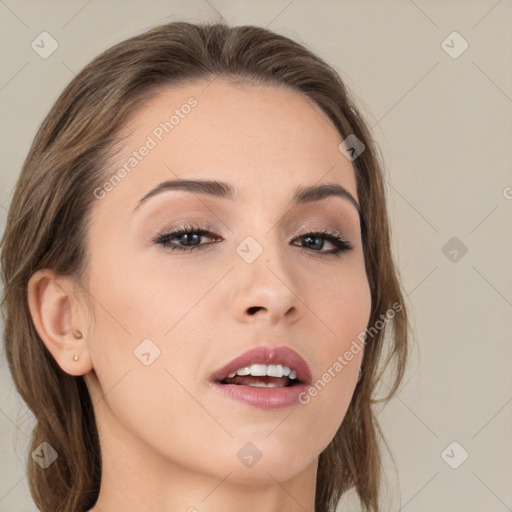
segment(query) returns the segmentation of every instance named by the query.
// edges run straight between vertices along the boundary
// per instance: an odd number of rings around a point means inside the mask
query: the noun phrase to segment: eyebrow
[[[134,211],[149,199],[161,193],[171,190],[179,190],[194,193],[204,194],[225,199],[234,200],[239,197],[234,188],[231,184],[224,182],[212,180],[192,180],[180,179],[178,180],[166,181],[161,183],[141,198]],[[310,186],[300,186],[296,188],[292,199],[292,203],[297,204],[303,204],[323,200],[332,197],[340,197],[351,203],[360,215],[361,211],[360,206],[351,193],[341,185],[334,183],[327,183],[325,184]]]

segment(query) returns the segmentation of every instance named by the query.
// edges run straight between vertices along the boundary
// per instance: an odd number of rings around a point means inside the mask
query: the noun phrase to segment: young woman
[[[382,174],[370,134],[336,72],[302,45],[262,28],[173,22],[122,42],[104,52],[81,71],[64,90],[40,127],[24,164],[12,199],[2,244],[3,306],[6,352],[16,387],[37,418],[28,461],[29,480],[34,501],[45,512],[182,511],[334,511],[343,493],[354,487],[366,510],[378,511],[381,465],[378,422],[372,409],[376,385],[389,362],[395,370],[387,399],[399,388],[406,360],[408,323],[403,297],[391,253]]]

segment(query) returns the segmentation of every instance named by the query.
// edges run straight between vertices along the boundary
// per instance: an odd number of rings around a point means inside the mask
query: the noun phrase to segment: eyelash
[[[202,244],[191,247],[181,247],[178,245],[171,245],[168,241],[178,237],[189,234],[196,234],[202,236],[208,236],[212,238],[222,238],[211,230],[209,225],[204,226],[184,225],[159,235],[152,239],[153,244],[158,244],[170,248],[171,252],[175,250],[192,252],[194,250],[206,244]],[[314,257],[323,257],[327,255],[331,255],[340,258],[342,254],[352,250],[353,246],[340,235],[333,231],[327,229],[323,229],[318,231],[310,231],[296,236],[296,238],[323,238],[337,247],[337,249],[329,251],[318,251],[312,250]]]

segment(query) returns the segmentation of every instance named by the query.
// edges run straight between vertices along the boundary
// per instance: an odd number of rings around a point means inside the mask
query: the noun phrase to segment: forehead
[[[207,178],[232,183],[241,201],[255,199],[261,194],[290,195],[299,185],[311,185],[323,182],[339,183],[357,198],[355,175],[352,165],[337,148],[343,139],[327,116],[314,101],[300,93],[284,86],[262,85],[213,81],[165,88],[135,112],[125,126],[123,148],[117,155],[110,174],[125,165],[126,175],[116,189],[123,188],[123,198],[134,204],[142,195],[161,181],[179,178]],[[143,147],[149,148],[142,157],[138,154]]]

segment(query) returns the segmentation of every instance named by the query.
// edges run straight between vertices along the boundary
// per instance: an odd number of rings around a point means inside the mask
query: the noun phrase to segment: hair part
[[[286,86],[306,96],[323,110],[344,139],[352,133],[365,144],[365,151],[353,162],[361,211],[360,220],[366,270],[371,292],[370,327],[397,302],[404,307],[393,317],[391,335],[386,337],[386,327],[374,335],[364,349],[362,378],[357,385],[343,422],[330,444],[320,455],[317,479],[316,510],[334,512],[342,495],[354,487],[364,508],[372,512],[378,511],[381,468],[379,445],[380,429],[372,407],[374,391],[384,368],[393,363],[393,382],[385,401],[395,394],[403,377],[407,353],[408,322],[403,296],[391,252],[389,222],[386,207],[382,171],[370,133],[337,72],[299,43],[260,27],[172,22],[155,28],[113,46],[94,59],[64,89],[39,128],[25,161],[11,202],[1,248],[3,295],[4,340],[9,367],[18,391],[38,420],[32,434],[30,453],[44,440],[62,455],[44,472],[28,456],[28,474],[32,496],[39,509],[45,512],[82,512],[92,507],[97,500],[101,479],[101,454],[93,407],[83,377],[73,377],[62,371],[47,350],[34,328],[27,302],[27,283],[36,270],[47,268],[74,279],[78,289],[87,299],[88,227],[94,200],[93,190],[104,182],[109,164],[123,140],[121,134],[130,116],[165,88],[220,78],[250,83]]]

